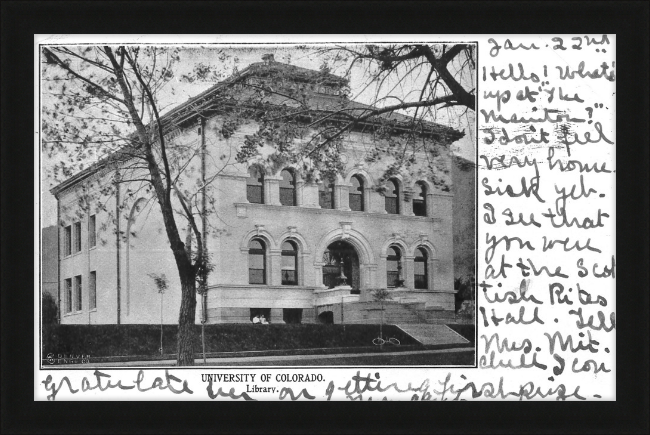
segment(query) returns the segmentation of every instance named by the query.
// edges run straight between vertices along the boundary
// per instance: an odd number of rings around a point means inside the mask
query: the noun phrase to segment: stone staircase
[[[400,324],[398,327],[424,345],[431,345],[466,344],[470,341],[445,325],[430,324]]]

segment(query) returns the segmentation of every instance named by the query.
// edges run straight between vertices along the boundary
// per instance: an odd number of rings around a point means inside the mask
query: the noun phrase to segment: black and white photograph
[[[111,37],[94,36],[88,42],[50,38],[38,43],[40,103],[40,366],[42,370],[70,369],[208,366],[476,367],[477,128],[478,44],[472,40],[378,40],[371,43],[281,42],[269,38],[225,43],[123,43]]]

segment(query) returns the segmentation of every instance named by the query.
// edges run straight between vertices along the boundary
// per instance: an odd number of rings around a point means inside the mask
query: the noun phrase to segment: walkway
[[[424,345],[457,344],[467,344],[469,341],[446,325],[424,324],[399,324],[398,327],[413,337]]]

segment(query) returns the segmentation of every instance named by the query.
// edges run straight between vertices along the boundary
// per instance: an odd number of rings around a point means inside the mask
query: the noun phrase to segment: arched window
[[[264,204],[264,176],[261,170],[258,167],[254,166],[249,169],[249,176],[247,180],[247,198],[248,202],[253,203]]]
[[[333,209],[335,207],[334,200],[334,183],[329,180],[323,180],[323,182],[319,184],[319,204],[321,208],[329,209]]]
[[[415,252],[414,267],[414,281],[415,289],[428,289],[428,258],[426,250],[422,248],[417,248]]]
[[[426,191],[426,185],[422,182],[418,182],[415,186],[415,190],[413,198],[413,211],[416,216],[427,216]]]
[[[285,206],[296,206],[296,182],[294,173],[288,169],[284,169],[281,173],[282,180],[280,182],[280,203]]]
[[[351,179],[352,186],[351,186],[349,194],[349,206],[352,211],[364,211],[364,183],[362,178],[358,175],[354,175]]]
[[[388,248],[387,265],[387,287],[399,287],[402,281],[401,274],[402,265],[401,264],[401,251],[396,246],[392,246]]]
[[[259,239],[252,239],[249,244],[249,284],[266,284],[266,247],[264,242]]]
[[[281,263],[281,267],[282,285],[298,285],[297,258],[298,250],[296,244],[291,241],[286,241],[282,244]]]
[[[392,214],[400,214],[400,209],[399,204],[400,200],[398,183],[394,179],[390,179],[387,184],[388,188],[385,194],[385,209],[387,213]]]

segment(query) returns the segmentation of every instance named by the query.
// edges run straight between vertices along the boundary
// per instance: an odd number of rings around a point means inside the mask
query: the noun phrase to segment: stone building
[[[454,261],[450,145],[464,135],[452,128],[430,123],[419,133],[422,139],[441,149],[435,164],[446,184],[427,176],[426,156],[420,154],[409,172],[382,179],[389,161],[368,159],[372,142],[372,118],[348,133],[343,141],[344,170],[331,182],[307,176],[300,166],[256,157],[243,164],[232,160],[243,143],[258,127],[253,120],[243,119],[232,134],[224,134],[225,121],[232,117],[217,100],[223,87],[262,84],[275,72],[281,71],[286,86],[309,94],[310,107],[321,113],[343,106],[365,111],[368,106],[348,100],[343,91],[346,81],[340,77],[276,62],[270,57],[239,72],[236,80],[228,79],[164,114],[166,133],[173,143],[203,149],[212,157],[197,165],[189,179],[209,176],[212,181],[207,206],[207,247],[215,268],[209,276],[207,295],[198,298],[197,320],[210,323],[247,322],[261,313],[273,323],[369,323],[378,321],[379,310],[371,295],[375,289],[388,288],[392,298],[387,304],[386,321],[442,323],[454,315]],[[83,324],[177,322],[180,303],[180,285],[157,203],[141,191],[121,183],[117,192],[103,202],[103,208],[79,209],[82,193],[113,182],[115,169],[101,162],[77,174],[51,190],[58,200],[60,256],[59,302],[62,323]],[[390,114],[396,132],[409,130],[411,118],[402,115]],[[168,290],[160,295],[151,275],[164,273],[170,282]],[[267,104],[287,104],[276,97],[268,99]]]
[[[454,195],[453,204],[453,232],[454,254],[454,267],[455,277],[464,280],[474,276],[475,272],[476,246],[476,212],[475,208],[476,186],[476,163],[458,156],[453,156],[452,179],[453,186],[452,191]]]
[[[41,236],[42,243],[41,256],[41,290],[42,294],[48,294],[56,299],[58,295],[58,232],[57,227],[54,225],[42,229]]]

